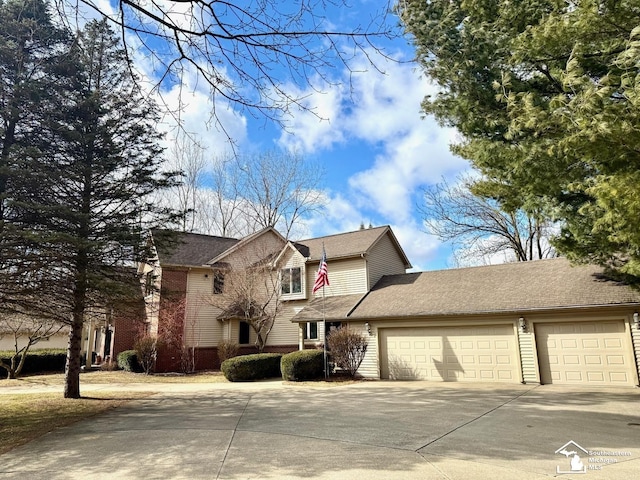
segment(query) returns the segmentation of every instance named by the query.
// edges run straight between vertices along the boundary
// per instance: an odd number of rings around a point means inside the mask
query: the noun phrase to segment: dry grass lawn
[[[80,383],[93,384],[125,384],[148,383],[211,383],[228,382],[221,372],[202,372],[186,375],[173,374],[169,375],[162,374],[146,375],[139,373],[126,372],[121,370],[113,371],[94,371],[82,373],[80,377]],[[14,380],[10,380],[6,379],[0,380],[0,389],[4,386],[19,386],[23,387],[36,386],[63,386],[64,382],[64,374],[60,373],[58,374],[49,374],[25,376]]]
[[[94,396],[75,400],[63,398],[61,392],[54,393],[16,394],[0,394],[0,441],[0,454],[7,452],[11,449],[29,442],[57,428],[69,425],[75,422],[101,413],[120,406],[129,401],[146,397],[153,394],[148,392],[129,392],[125,394],[114,392],[94,392]]]

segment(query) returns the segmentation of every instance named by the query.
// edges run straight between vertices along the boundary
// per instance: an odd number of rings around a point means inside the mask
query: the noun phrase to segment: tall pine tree
[[[636,194],[640,177],[640,6],[636,0],[526,0],[515,2],[488,0],[407,0],[397,4],[402,20],[413,37],[419,59],[425,71],[442,89],[422,103],[424,110],[435,115],[442,123],[456,127],[463,137],[463,142],[454,149],[484,174],[484,184],[477,184],[478,191],[514,208],[522,208],[529,213],[544,212],[562,222],[562,231],[555,241],[559,251],[575,260],[599,263],[640,278],[640,230],[636,227],[640,213],[640,200]]]
[[[158,144],[160,137],[155,127],[158,117],[156,106],[139,91],[118,40],[106,22],[93,21],[79,34],[67,58],[76,73],[69,85],[72,90],[56,114],[50,118],[43,130],[50,138],[53,149],[26,158],[24,168],[33,173],[20,191],[19,211],[41,258],[47,258],[47,265],[41,271],[44,277],[57,280],[49,292],[56,296],[52,301],[57,311],[68,315],[70,330],[64,393],[65,398],[80,398],[81,338],[85,319],[110,307],[120,308],[139,297],[140,286],[136,277],[135,262],[145,256],[143,235],[147,229],[164,223],[170,214],[154,203],[152,193],[173,183],[171,174],[161,174],[162,151]]]
[[[24,168],[24,159],[28,157],[37,158],[39,154],[53,148],[43,133],[43,127],[60,107],[59,101],[64,95],[69,73],[65,55],[71,39],[67,32],[55,26],[47,10],[47,5],[41,0],[11,0],[0,3],[0,319],[29,311],[37,305],[45,305],[40,284],[40,256],[29,235],[30,229],[21,231],[22,224],[16,217],[18,200],[16,196],[21,184],[25,183],[32,173]]]

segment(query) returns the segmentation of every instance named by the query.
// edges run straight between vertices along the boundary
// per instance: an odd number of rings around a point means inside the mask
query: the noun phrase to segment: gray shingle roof
[[[394,236],[389,226],[382,226],[373,228],[365,229],[322,237],[303,240],[293,243],[299,252],[312,262],[321,260],[323,245],[324,245],[328,259],[332,259],[357,256],[368,252],[382,236],[389,232],[392,237],[400,255],[408,268],[412,267],[404,252]]]
[[[170,245],[160,245],[156,244],[161,265],[198,266],[202,266],[240,241],[237,239],[190,233],[178,233],[176,239],[176,243],[172,241]]]
[[[640,303],[640,293],[627,285],[607,279],[602,275],[602,269],[594,266],[573,266],[564,258],[537,261],[386,276],[382,277],[349,317],[358,318],[423,316],[530,311],[560,308]]]
[[[324,317],[327,321],[340,320],[347,320],[347,315],[363,296],[362,294],[355,294],[353,295],[336,296],[326,297],[324,300],[319,297],[314,299],[310,302],[297,314],[290,320],[293,322],[316,322],[323,320],[323,309],[324,311]]]

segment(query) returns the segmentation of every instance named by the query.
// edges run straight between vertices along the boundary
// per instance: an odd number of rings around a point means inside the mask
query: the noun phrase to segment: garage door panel
[[[624,373],[620,372],[611,372],[609,376],[609,381],[612,383],[626,384],[631,382],[631,381],[628,375]]]
[[[620,349],[622,348],[622,344],[621,339],[617,338],[605,338],[604,341],[604,347],[608,349]]]
[[[598,339],[583,339],[582,342],[582,347],[585,349],[596,349],[600,348]]]
[[[588,365],[602,365],[602,357],[598,355],[587,355],[583,358],[585,358],[585,363]]]
[[[629,354],[629,342],[623,321],[613,321],[593,322],[583,322],[536,324],[535,331],[541,379],[543,383],[606,385],[633,385],[633,373],[634,363]]]
[[[381,373],[383,378],[402,379],[420,379],[438,381],[518,381],[517,342],[511,325],[466,328],[462,327],[433,327],[384,329],[380,330],[381,342]]]

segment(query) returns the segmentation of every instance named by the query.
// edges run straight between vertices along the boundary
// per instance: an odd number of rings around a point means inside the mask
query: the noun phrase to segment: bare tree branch
[[[349,67],[359,53],[369,60],[372,68],[377,68],[371,51],[388,58],[381,45],[401,34],[398,22],[388,18],[392,5],[385,4],[369,18],[360,18],[360,24],[343,30],[336,26],[333,13],[349,7],[343,0],[299,0],[295,2],[281,2],[274,0],[250,0],[235,2],[220,0],[198,0],[162,1],[119,0],[113,9],[98,0],[54,0],[60,15],[69,24],[76,23],[84,17],[98,15],[118,26],[130,61],[139,56],[152,64],[157,92],[162,93],[161,86],[183,84],[186,76],[193,71],[208,85],[214,106],[218,100],[277,121],[294,105],[305,110],[310,110],[286,85],[309,86],[315,77],[328,81],[329,72],[338,67]],[[224,128],[214,110],[212,114],[218,127]]]
[[[476,259],[501,253],[512,255],[512,260],[525,261],[555,256],[555,252],[548,242],[553,224],[538,215],[530,214],[521,209],[506,211],[500,203],[494,199],[472,193],[473,179],[463,177],[457,185],[452,186],[445,182],[424,190],[424,203],[419,208],[424,220],[427,232],[438,237],[442,241],[457,244],[459,249],[467,251],[461,257],[477,257]]]

